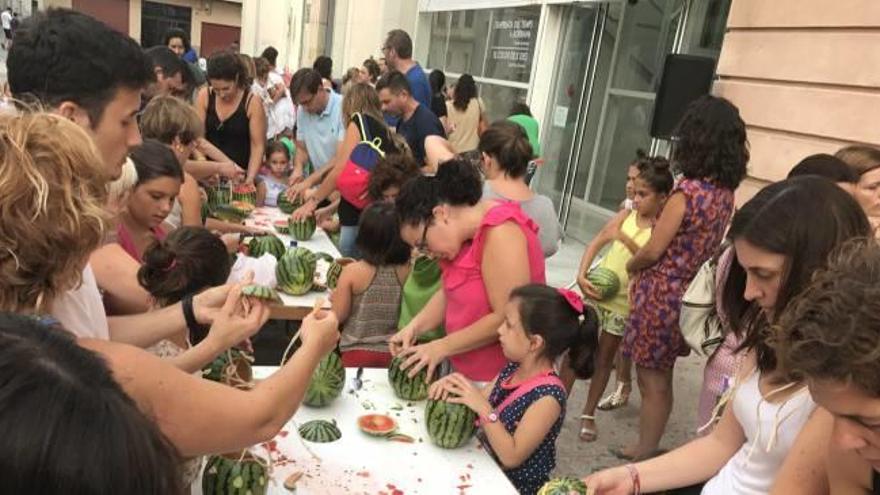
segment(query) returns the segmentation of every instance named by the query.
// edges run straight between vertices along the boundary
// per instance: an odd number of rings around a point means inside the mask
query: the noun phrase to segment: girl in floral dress
[[[641,397],[640,436],[637,444],[621,450],[612,450],[619,458],[636,459],[650,457],[657,449],[670,413],[673,399],[672,386],[673,367],[678,356],[687,354],[687,348],[679,329],[679,316],[682,296],[700,266],[716,253],[734,209],[734,191],[744,177],[749,156],[747,146],[745,126],[736,107],[724,98],[705,96],[691,103],[675,134],[679,137],[673,155],[673,162],[682,176],[666,203],[649,240],[628,262],[626,270],[632,274],[631,289],[632,311],[627,322],[622,352],[636,365]]]

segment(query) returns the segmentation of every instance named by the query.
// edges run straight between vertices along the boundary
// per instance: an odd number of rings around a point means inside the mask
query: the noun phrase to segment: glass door
[[[593,75],[597,48],[594,42],[602,23],[604,6],[574,4],[562,7],[558,55],[552,86],[551,97],[545,119],[545,134],[542,144],[542,156],[544,164],[534,182],[534,188],[551,198],[561,218],[568,204],[573,184],[573,176],[578,148],[576,144],[582,134],[580,130],[591,98],[591,80]]]

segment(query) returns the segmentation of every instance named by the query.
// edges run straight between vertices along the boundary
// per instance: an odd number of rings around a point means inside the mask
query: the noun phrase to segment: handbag
[[[689,347],[698,355],[705,357],[710,357],[724,340],[723,325],[716,306],[716,281],[719,256],[713,256],[701,266],[682,297],[682,302],[679,320],[680,331]]]

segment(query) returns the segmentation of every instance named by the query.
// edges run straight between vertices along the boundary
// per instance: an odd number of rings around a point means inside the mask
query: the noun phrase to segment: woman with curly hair
[[[793,376],[805,380],[816,403],[832,415],[834,425],[830,437],[816,444],[823,451],[822,443],[827,445],[827,475],[831,493],[880,493],[880,437],[877,432],[880,421],[880,248],[874,240],[863,239],[849,242],[831,256],[827,268],[816,273],[810,286],[790,304],[780,319],[774,345],[781,367]]]
[[[716,253],[734,209],[734,191],[744,177],[749,156],[744,123],[736,107],[725,99],[712,96],[703,96],[690,105],[677,130],[678,141],[673,153],[673,162],[683,177],[672,191],[653,229],[651,239],[627,262],[627,271],[632,275],[631,294],[633,310],[628,317],[622,353],[636,364],[639,387],[642,398],[639,439],[637,444],[613,453],[624,459],[640,459],[652,456],[657,449],[670,413],[673,399],[672,386],[673,367],[678,356],[687,354],[688,349],[679,329],[679,318],[682,296],[701,265]]]

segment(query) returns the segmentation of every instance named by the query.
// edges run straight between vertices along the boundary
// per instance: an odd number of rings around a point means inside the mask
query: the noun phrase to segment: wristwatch
[[[482,420],[485,423],[496,423],[499,419],[498,415],[495,410],[491,410],[488,415],[483,415]]]

